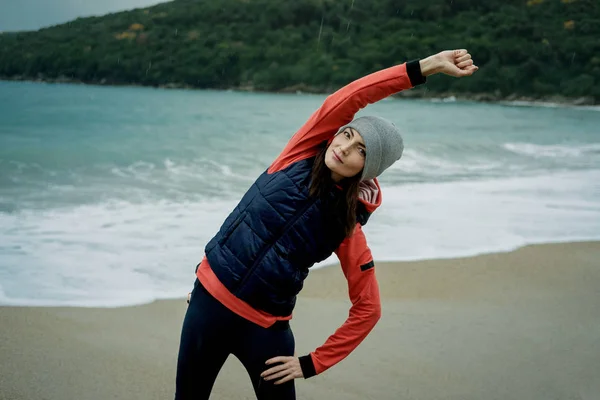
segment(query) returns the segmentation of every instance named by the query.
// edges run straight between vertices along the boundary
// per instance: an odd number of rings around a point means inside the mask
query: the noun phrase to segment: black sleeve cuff
[[[310,355],[300,356],[299,359],[300,365],[303,373],[303,377],[306,379],[316,375],[316,371],[311,357]]]
[[[411,60],[406,63],[406,69],[411,83],[413,87],[422,84],[426,82],[426,77],[422,76],[419,59],[415,60]]]

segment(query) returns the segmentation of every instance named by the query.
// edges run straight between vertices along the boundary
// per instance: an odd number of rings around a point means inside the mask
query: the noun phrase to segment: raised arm
[[[370,104],[374,103],[402,90],[409,89],[418,84],[422,83],[426,80],[421,74],[419,61],[416,60],[376,72],[354,81],[327,97],[322,105],[293,136],[282,152],[269,169],[269,174],[278,171],[295,162],[309,157],[315,154],[318,145],[332,137],[340,127],[350,122],[358,111]]]
[[[322,105],[295,134],[288,143],[280,155],[269,168],[269,174],[278,171],[297,161],[316,155],[318,145],[330,139],[340,127],[350,122],[358,111],[370,104],[374,103],[400,91],[408,89],[425,82],[427,76],[437,73],[441,73],[456,77],[461,77],[471,75],[479,68],[474,65],[469,53],[465,49],[461,50],[444,51],[421,60],[416,60],[382,70],[363,77],[345,86],[326,98]]]

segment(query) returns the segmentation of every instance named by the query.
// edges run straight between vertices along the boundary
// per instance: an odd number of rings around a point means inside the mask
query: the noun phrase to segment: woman
[[[196,269],[196,279],[183,325],[177,370],[176,399],[208,399],[218,373],[230,353],[238,357],[248,372],[258,399],[295,399],[294,378],[307,378],[323,372],[343,359],[368,335],[380,317],[380,301],[373,260],[362,229],[371,214],[381,203],[381,190],[376,177],[401,157],[404,145],[399,131],[392,123],[377,117],[352,118],[360,109],[395,93],[425,82],[427,76],[438,72],[457,77],[472,75],[477,69],[466,49],[442,52],[422,60],[412,61],[374,73],[351,83],[330,96],[293,137],[276,160],[253,184],[206,247],[204,258]],[[329,257],[335,251],[347,280],[352,304],[348,319],[323,345],[307,356],[294,357],[294,336],[289,325],[296,298],[312,265]]]

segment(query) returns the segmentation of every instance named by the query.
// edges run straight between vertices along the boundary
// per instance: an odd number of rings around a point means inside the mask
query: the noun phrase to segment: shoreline
[[[491,397],[506,400],[546,400],[550,397],[591,399],[600,396],[600,384],[596,377],[600,364],[600,341],[600,241],[529,245],[514,251],[446,260],[376,263],[376,269],[382,301],[382,317],[372,332],[347,358],[326,372],[308,380],[296,379],[296,388],[299,398],[310,400],[416,399],[423,400],[479,400]],[[0,332],[0,399],[22,400],[42,397],[48,400],[80,399],[156,399],[173,398],[180,330],[187,306],[182,299],[163,300],[140,306],[111,309],[94,309],[55,307],[0,307],[3,328]],[[323,268],[310,273],[291,320],[298,355],[304,355],[321,345],[348,317],[349,302],[346,283],[340,268]],[[223,400],[252,399],[254,395],[244,368],[232,355],[226,362],[215,383],[212,396]]]
[[[587,107],[600,108],[600,102],[590,96],[586,96],[574,98],[562,96],[557,94],[546,96],[527,96],[515,94],[504,96],[499,92],[487,93],[437,92],[431,92],[425,88],[416,88],[390,96],[391,98],[431,100],[445,103],[459,101],[464,101],[515,106],[570,107]],[[0,76],[0,81],[13,82],[23,82],[57,84],[69,84],[108,87],[136,87],[171,90],[205,90],[230,91],[248,93],[289,94],[317,94],[328,95],[336,90],[328,87],[319,88],[301,84],[292,85],[279,90],[260,90],[250,86],[202,88],[185,84],[171,83],[156,85],[147,85],[136,83],[122,83],[108,82],[104,79],[99,81],[84,81],[63,77],[49,79],[18,76],[14,77]]]
[[[531,242],[502,250],[476,251],[464,255],[431,257],[415,259],[390,259],[378,260],[375,256],[375,265],[387,266],[392,265],[403,265],[425,263],[458,263],[476,259],[480,257],[499,257],[529,248],[534,248],[547,246],[574,245],[600,245],[600,239],[592,238],[593,239],[585,238],[581,239],[569,239],[550,241]],[[125,304],[109,305],[100,305],[92,304],[88,305],[78,304],[46,304],[33,302],[26,304],[20,304],[0,303],[0,308],[4,307],[25,308],[43,308],[87,309],[110,310],[144,306],[150,305],[157,302],[168,301],[178,301],[185,298],[185,293],[180,296],[169,296],[157,297],[150,300],[142,300]],[[339,263],[336,258],[335,261],[312,268],[309,276],[320,273],[316,271],[335,270],[340,270]],[[303,296],[301,292],[299,296]]]
[[[502,250],[476,252],[469,254],[456,256],[440,257],[400,260],[378,260],[375,256],[375,265],[385,268],[392,266],[402,266],[416,264],[433,264],[456,263],[472,262],[482,257],[500,257],[512,254],[523,250],[559,246],[600,246],[600,239],[583,239],[575,240],[565,239],[565,240],[534,242]],[[32,302],[28,304],[4,304],[0,303],[0,309],[4,307],[11,308],[69,309],[106,310],[113,310],[147,306],[159,302],[179,301],[186,298],[186,292],[179,296],[171,296],[157,297],[151,300],[140,300],[142,301],[118,305],[102,305],[62,304],[43,304]],[[308,278],[317,274],[328,273],[323,271],[340,270],[339,262],[337,261],[315,267],[312,268]],[[195,277],[190,276],[190,283]],[[299,296],[303,295],[302,291]]]

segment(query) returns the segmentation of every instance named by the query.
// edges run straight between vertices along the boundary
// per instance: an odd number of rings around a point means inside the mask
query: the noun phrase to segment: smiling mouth
[[[339,157],[335,151],[334,149],[332,152],[334,156],[337,161],[343,164],[343,162],[340,157]]]

